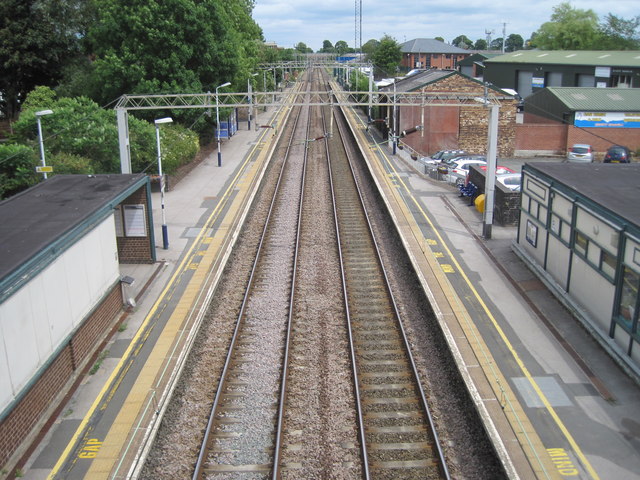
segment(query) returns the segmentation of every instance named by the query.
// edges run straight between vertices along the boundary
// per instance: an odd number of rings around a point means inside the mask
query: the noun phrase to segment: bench
[[[470,182],[466,185],[458,185],[461,197],[469,197],[469,205],[473,205],[473,200],[475,196],[478,191],[478,187],[474,184]]]

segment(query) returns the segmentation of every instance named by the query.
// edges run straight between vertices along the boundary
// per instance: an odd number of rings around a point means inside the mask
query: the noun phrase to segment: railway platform
[[[491,240],[481,239],[482,215],[458,196],[458,190],[424,176],[409,155],[399,149],[394,156],[387,144],[372,136],[355,118],[354,125],[363,146],[369,150],[380,187],[395,207],[396,222],[406,230],[406,243],[416,263],[425,267],[422,280],[449,330],[450,343],[458,345],[456,355],[469,382],[477,386],[474,393],[509,464],[511,478],[640,479],[640,423],[637,419],[640,390],[590,338],[518,258],[511,248],[517,228],[493,226]],[[124,293],[133,300],[120,329],[101,355],[96,373],[87,376],[26,464],[23,478],[124,478],[133,473],[140,447],[153,432],[153,417],[161,412],[164,398],[177,374],[182,348],[190,343],[197,321],[194,305],[207,301],[235,237],[271,147],[275,128],[247,129],[246,122],[222,147],[222,167],[218,167],[215,151],[164,196],[170,248],[157,247],[158,261],[152,265],[123,266],[123,273],[136,280]],[[278,125],[277,112],[258,112],[257,125]],[[153,198],[156,241],[161,238],[159,192]]]

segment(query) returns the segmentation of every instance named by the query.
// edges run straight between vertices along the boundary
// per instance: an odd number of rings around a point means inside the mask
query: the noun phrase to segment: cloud
[[[500,0],[470,0],[426,1],[410,0],[400,3],[396,3],[380,0],[362,0],[361,6],[362,16],[361,38],[363,44],[372,39],[379,39],[387,33],[401,43],[416,38],[431,38],[439,36],[449,42],[459,35],[465,35],[473,41],[486,38],[486,31],[493,31],[492,38],[502,37],[504,27],[507,36],[513,33],[521,35],[525,41],[544,23],[550,20],[554,7],[560,4],[562,0],[543,0],[524,3]],[[315,51],[321,48],[324,40],[329,40],[333,44],[342,39],[353,47],[359,39],[355,39],[356,21],[355,15],[356,1],[333,0],[256,0],[253,17],[263,30],[265,40],[274,42],[289,49],[302,42]],[[601,21],[610,13],[626,19],[631,19],[637,15],[637,0],[619,0],[614,3],[590,0],[571,1],[572,8],[595,11]]]

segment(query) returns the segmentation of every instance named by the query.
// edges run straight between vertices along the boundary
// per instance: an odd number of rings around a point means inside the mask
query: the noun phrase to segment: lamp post
[[[248,103],[249,103],[248,116],[248,130],[251,131],[251,124],[253,108],[252,101],[252,89],[251,78],[257,76],[258,74],[259,73],[255,73],[251,74],[247,81]]]
[[[43,116],[53,114],[53,110],[47,109],[49,110],[45,110],[39,111],[35,113],[37,121],[38,133],[42,167],[46,167],[44,147],[42,131],[41,122],[40,118]],[[47,172],[43,170],[44,179],[47,180]]]
[[[162,226],[163,248],[166,250],[169,244],[168,239],[168,232],[165,215],[165,203],[164,199],[165,185],[162,169],[162,162],[160,140],[160,125],[173,122],[172,117],[167,117],[154,120],[156,130],[156,134],[158,158],[158,171],[160,179],[161,202],[162,220]]]
[[[222,163],[220,133],[219,106],[219,94],[218,89],[231,85],[230,81],[223,84],[216,87],[216,122],[217,134],[218,166],[221,167]]]

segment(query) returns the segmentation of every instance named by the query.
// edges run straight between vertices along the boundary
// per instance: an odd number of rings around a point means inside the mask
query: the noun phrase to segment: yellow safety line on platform
[[[489,318],[492,324],[524,375],[530,383],[558,427],[569,443],[587,471],[593,479],[599,480],[599,476],[592,466],[579,446],[566,427],[540,387],[532,376],[505,333],[476,289],[438,231],[433,223],[420,204],[412,194],[384,151],[380,148],[379,151],[384,158],[392,172],[394,179],[397,183],[396,189],[403,188],[407,197],[411,199],[415,206],[420,212],[424,220],[428,223],[460,274]],[[361,121],[360,117],[356,116],[357,120]]]
[[[218,203],[200,231],[189,249],[182,259],[178,267],[145,318],[117,365],[86,414],[60,457],[47,478],[52,480],[67,460],[91,418],[97,410],[100,404],[119,376],[131,353],[140,339],[144,335],[147,327],[169,291],[173,286],[177,277],[183,273],[187,261],[209,227],[211,220],[219,215],[222,206],[237,186],[238,180],[244,174],[244,170],[263,138],[268,133],[265,129],[259,136],[259,141],[254,147],[229,185]],[[103,444],[101,451],[110,449]],[[148,394],[145,390],[144,397]]]

